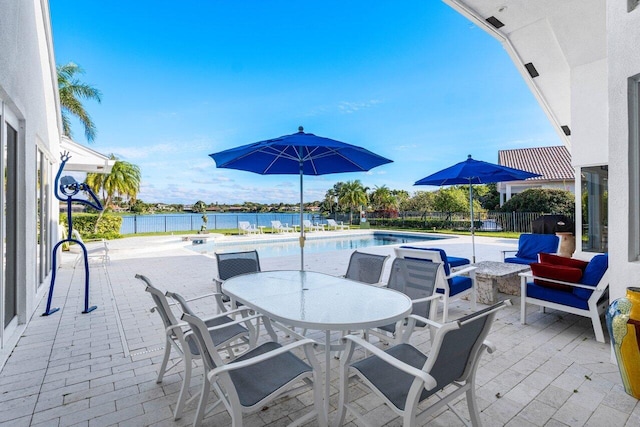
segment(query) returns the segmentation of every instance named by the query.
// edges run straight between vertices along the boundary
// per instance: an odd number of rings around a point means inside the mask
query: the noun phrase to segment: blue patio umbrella
[[[300,176],[300,226],[301,270],[304,270],[304,246],[305,236],[303,224],[303,175],[320,175],[336,173],[366,171],[392,161],[363,148],[331,139],[304,132],[303,127],[299,127],[297,133],[233,148],[210,155],[216,163],[217,167],[249,171],[263,175],[278,174],[294,174]]]
[[[472,252],[474,264],[475,262],[475,254],[473,200],[473,184],[484,184],[511,181],[518,181],[540,176],[541,175],[522,170],[472,159],[469,154],[467,160],[456,164],[416,181],[414,185],[431,185],[435,186],[456,185],[469,185],[469,196],[471,220]]]

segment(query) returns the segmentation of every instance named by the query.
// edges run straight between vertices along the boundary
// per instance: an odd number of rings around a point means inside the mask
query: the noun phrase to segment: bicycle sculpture
[[[53,248],[52,261],[52,274],[46,310],[42,316],[47,316],[57,312],[60,308],[55,308],[51,309],[51,305],[56,277],[56,257],[58,248],[65,242],[72,242],[78,244],[82,250],[84,258],[85,276],[85,287],[84,310],[82,313],[88,313],[96,309],[97,305],[89,307],[89,267],[87,250],[84,244],[80,241],[73,238],[72,205],[73,202],[83,203],[99,211],[103,210],[102,205],[97,197],[86,183],[79,183],[73,177],[69,176],[60,177],[64,168],[66,163],[70,158],[69,152],[63,152],[61,155],[61,164],[54,183],[55,189],[55,195],[58,200],[67,203],[67,216],[68,232],[67,237],[58,242]],[[81,191],[87,193],[93,201],[74,197]]]

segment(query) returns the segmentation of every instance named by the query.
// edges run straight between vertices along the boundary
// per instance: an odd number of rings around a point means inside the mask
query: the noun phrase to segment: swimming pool
[[[304,249],[306,254],[348,249],[351,250],[368,247],[421,242],[444,239],[447,237],[425,236],[394,233],[377,233],[349,236],[316,238],[307,236]],[[298,237],[288,240],[237,242],[209,242],[205,244],[187,246],[188,249],[205,254],[212,254],[217,251],[222,252],[257,250],[261,258],[276,257],[295,255],[300,253]]]

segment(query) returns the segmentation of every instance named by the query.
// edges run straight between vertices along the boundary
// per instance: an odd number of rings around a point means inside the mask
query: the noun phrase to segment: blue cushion
[[[588,306],[587,301],[576,296],[573,292],[543,287],[531,282],[527,284],[527,296],[530,297],[546,301],[553,302],[563,305],[574,307],[579,309],[588,310]]]
[[[426,250],[435,251],[439,252],[440,256],[443,261],[444,270],[446,276],[450,276],[450,268],[448,263],[446,254],[444,250],[436,248],[417,247],[409,246],[401,246],[401,248],[413,249],[420,250]]]
[[[447,261],[451,267],[459,267],[470,264],[470,260],[465,258],[459,257],[447,256]]]
[[[449,287],[449,295],[454,296],[472,287],[472,282],[471,278],[462,276],[457,276],[452,278],[448,279]],[[443,289],[437,289],[437,293],[444,293]]]
[[[608,267],[608,254],[600,254],[602,255],[597,255],[591,259],[585,268],[582,279],[582,283],[586,285],[596,286],[602,278]]]
[[[529,265],[537,262],[537,258],[529,259],[530,258],[511,257],[507,257],[509,258],[505,258],[504,262],[508,263],[512,263],[525,265]]]
[[[542,252],[547,253],[553,253],[557,251],[559,242],[559,238],[557,236],[550,234],[525,234],[520,234],[518,246],[518,251],[515,256],[518,258],[533,259],[537,261],[537,255]]]
[[[435,251],[439,252],[444,264],[445,275],[450,275],[450,267],[457,267],[465,265],[470,264],[470,260],[465,258],[457,257],[453,257],[447,256],[446,252],[442,249],[438,248],[423,247],[419,247],[404,245],[399,247],[402,248],[421,250],[428,250]]]
[[[597,255],[591,259],[585,268],[581,282],[582,284],[596,287],[608,268],[608,254],[600,254],[602,255]],[[589,299],[593,291],[586,289],[576,288],[572,290],[574,295],[586,301]]]

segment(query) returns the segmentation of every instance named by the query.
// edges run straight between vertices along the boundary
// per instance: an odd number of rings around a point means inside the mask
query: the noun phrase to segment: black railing
[[[443,212],[399,212],[397,217],[391,217],[368,212],[367,218],[372,226],[415,228],[427,230],[439,229],[470,230],[471,222],[469,213]],[[474,226],[477,231],[502,231],[528,233],[532,231],[532,222],[546,213],[538,212],[506,212],[489,211],[485,212],[474,213]]]

